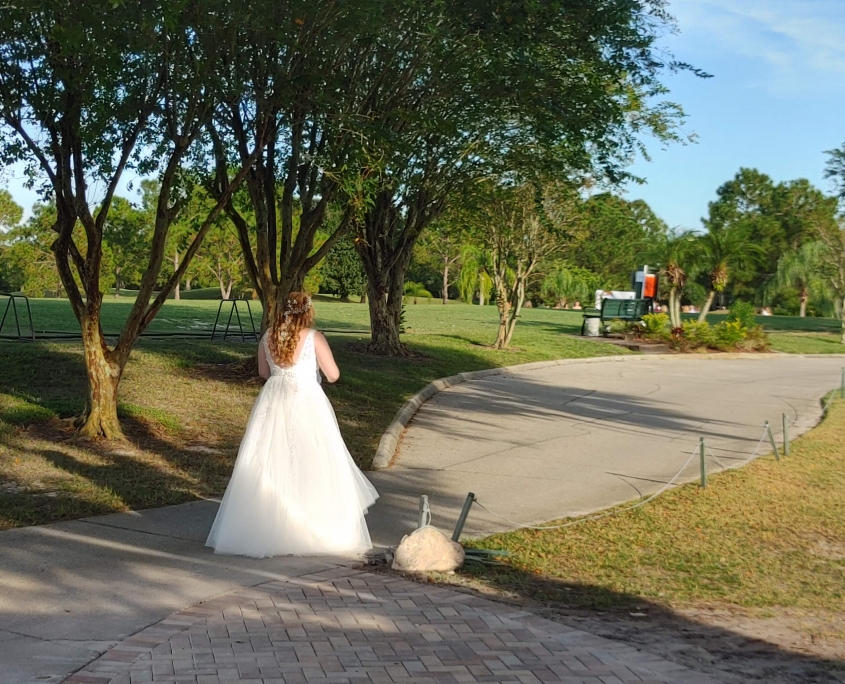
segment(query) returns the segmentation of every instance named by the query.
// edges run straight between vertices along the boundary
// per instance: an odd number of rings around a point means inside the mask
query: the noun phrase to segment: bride
[[[308,294],[293,292],[277,309],[275,321],[262,338],[258,350],[258,373],[267,380],[252,410],[229,483],[206,543],[219,554],[235,554],[260,558],[286,554],[305,555],[323,554],[338,555],[360,554],[371,549],[371,542],[364,516],[379,494],[357,467],[343,442],[333,410],[319,383],[321,374],[330,382],[336,382],[340,374],[325,337],[313,329],[313,304]]]

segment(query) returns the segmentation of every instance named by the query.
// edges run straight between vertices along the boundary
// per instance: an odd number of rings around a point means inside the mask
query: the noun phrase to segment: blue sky
[[[666,80],[672,91],[670,99],[681,104],[689,117],[683,129],[698,135],[698,143],[664,149],[653,141],[648,145],[652,162],[637,161],[633,172],[647,179],[647,186],[629,186],[626,198],[644,198],[669,225],[700,229],[700,218],[706,215],[708,202],[714,199],[716,189],[744,166],[757,168],[778,181],[804,177],[826,192],[831,192],[830,182],[823,178],[826,151],[845,143],[845,0],[672,0],[670,9],[678,19],[680,34],[665,41],[676,57],[715,75],[706,81],[687,74],[674,75]]]
[[[845,143],[845,0],[672,0],[670,6],[679,23],[680,34],[665,38],[665,44],[676,56],[714,75],[713,79],[701,80],[687,73],[667,76],[666,82],[672,91],[669,98],[683,106],[689,117],[683,130],[698,135],[697,144],[671,146],[666,150],[652,140],[648,144],[652,161],[638,160],[632,171],[648,180],[646,186],[628,186],[626,198],[646,200],[669,225],[697,229],[718,186],[731,178],[742,166],[755,167],[779,181],[805,177],[825,191],[832,189],[822,175],[825,161],[824,151]],[[34,194],[24,189],[20,169],[7,169],[0,180],[28,211],[36,199]],[[120,194],[131,196],[125,186]]]

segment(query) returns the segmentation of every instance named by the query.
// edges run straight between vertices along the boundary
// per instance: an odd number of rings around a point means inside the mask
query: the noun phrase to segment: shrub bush
[[[669,327],[670,319],[668,315],[664,313],[645,314],[642,319],[644,327],[643,336],[649,339],[667,339],[670,333]]]
[[[731,305],[727,316],[725,320],[728,322],[738,322],[740,326],[748,329],[753,328],[756,324],[756,316],[754,307],[750,303],[739,300],[735,300]]]
[[[689,349],[710,347],[713,342],[713,330],[709,323],[695,320],[683,321],[681,338],[685,346]]]
[[[769,347],[769,341],[762,327],[755,325],[747,327],[737,320],[727,320],[711,327],[707,322],[685,321],[681,329],[673,330],[671,336],[673,347],[683,351],[691,351],[697,349],[714,349],[727,352],[736,351],[766,351]]]
[[[726,320],[712,327],[712,343],[715,348],[724,351],[734,351],[738,349],[740,344],[746,339],[748,328],[742,325],[742,323],[736,320]]]

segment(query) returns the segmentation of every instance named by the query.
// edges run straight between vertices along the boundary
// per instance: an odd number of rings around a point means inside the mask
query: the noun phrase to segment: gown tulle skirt
[[[281,368],[270,362],[272,374],[264,386],[252,410],[231,478],[206,543],[218,553],[241,555],[260,558],[282,555],[358,555],[371,549],[371,542],[364,516],[378,496],[376,490],[354,463],[342,439],[333,409],[318,381],[312,331],[307,337],[298,361],[292,368]]]

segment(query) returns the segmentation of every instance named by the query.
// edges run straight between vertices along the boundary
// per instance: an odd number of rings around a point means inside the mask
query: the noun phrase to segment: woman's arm
[[[328,343],[324,335],[317,331],[314,336],[314,341],[316,356],[320,369],[328,382],[333,383],[339,379],[340,373]]]
[[[257,355],[259,376],[266,380],[270,377],[271,373],[268,361],[266,357],[266,347],[264,343],[264,338],[260,341]]]

